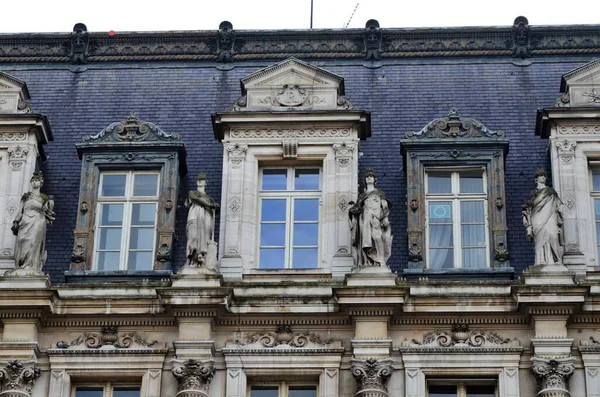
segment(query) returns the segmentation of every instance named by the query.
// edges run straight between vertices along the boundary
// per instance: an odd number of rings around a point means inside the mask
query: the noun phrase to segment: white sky
[[[229,20],[236,29],[308,29],[310,19],[310,0],[119,0],[1,0],[0,32],[70,32],[75,23],[83,21],[91,32],[120,31],[209,30],[216,30],[221,21]],[[342,28],[349,20],[357,3],[360,3],[349,24],[349,28],[362,28],[368,19],[378,19],[382,28],[405,27],[474,26],[511,26],[516,16],[522,15],[527,17],[531,25],[572,24],[600,24],[600,0],[572,0],[568,1],[548,0],[323,0],[314,0],[314,28]]]

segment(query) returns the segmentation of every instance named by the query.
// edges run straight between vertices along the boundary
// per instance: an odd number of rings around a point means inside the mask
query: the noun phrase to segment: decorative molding
[[[26,159],[29,152],[29,148],[27,147],[22,147],[19,145],[15,146],[17,147],[9,147],[8,149],[9,157],[10,161],[21,161]]]
[[[357,382],[357,388],[356,397],[388,397],[388,392],[387,383],[393,371],[391,359],[383,359],[369,358],[365,360],[353,359],[350,361],[352,374]]]
[[[88,349],[112,348],[113,349],[126,349],[131,347],[135,349],[146,348],[150,348],[158,343],[158,341],[149,341],[144,337],[135,332],[130,332],[119,334],[116,326],[103,326],[100,334],[94,333],[86,333],[82,334],[69,343],[62,341],[56,343],[57,349],[74,349],[81,350],[82,343]]]
[[[9,199],[6,205],[6,211],[12,221],[18,209],[18,206],[15,200],[13,199]]]
[[[83,142],[88,144],[97,143],[119,143],[146,142],[162,142],[181,141],[180,134],[168,134],[156,125],[152,123],[139,120],[136,113],[132,111],[126,121],[116,122],[111,124],[96,135],[83,137]]]
[[[298,140],[296,139],[284,139],[282,143],[283,147],[283,158],[286,159],[296,159],[298,154]]]
[[[364,41],[365,55],[364,59],[376,61],[381,59],[382,48],[381,47],[383,34],[378,21],[373,18],[366,23],[363,35]]]
[[[516,341],[512,341],[508,338],[503,338],[492,332],[483,330],[469,330],[469,325],[464,323],[453,324],[451,333],[438,330],[429,333],[424,336],[422,341],[413,340],[409,342],[407,341],[403,343],[403,347],[436,348],[467,348],[498,347],[515,346]]]
[[[575,155],[575,149],[577,145],[577,141],[571,141],[567,139],[563,139],[555,143],[558,150],[558,155],[561,160],[565,163],[570,163],[574,159]]]
[[[232,139],[267,139],[302,138],[321,138],[325,137],[330,138],[336,138],[351,137],[351,129],[342,128],[344,129],[233,129],[229,132]]]
[[[248,145],[237,143],[228,143],[224,145],[224,146],[229,155],[229,158],[239,158],[244,159],[246,155],[248,149]]]
[[[579,135],[596,134],[600,134],[600,125],[595,125],[580,125],[562,126],[558,127],[558,134],[563,135]]]
[[[351,316],[392,316],[394,313],[394,309],[349,309],[348,314]]]
[[[218,56],[217,61],[226,63],[229,62],[233,62],[232,51],[233,53],[234,48],[236,33],[233,29],[233,25],[229,21],[224,21],[219,24],[219,29],[217,32],[217,42]]]
[[[2,132],[4,133],[0,133],[0,141],[10,141],[8,142],[16,141],[26,141],[29,134],[21,132],[16,133],[8,132]]]
[[[210,384],[215,373],[215,369],[213,365],[214,361],[212,359],[203,361],[191,359],[186,360],[173,360],[174,365],[171,372],[178,382],[178,390],[177,397],[208,397],[209,393]]]
[[[284,347],[291,348],[301,348],[319,346],[326,346],[331,343],[331,341],[323,342],[318,335],[307,331],[293,332],[292,328],[288,325],[278,325],[275,332],[271,332],[265,331],[247,334],[244,339],[234,339],[229,341],[240,346],[257,345],[266,348]]]
[[[88,32],[85,24],[81,23],[78,23],[74,25],[70,40],[70,50],[69,54],[72,64],[83,64],[88,63],[86,59],[89,54],[90,33]]]
[[[35,362],[31,360],[27,361],[12,360],[4,364],[0,369],[0,396],[11,397],[30,397],[36,380],[41,376],[41,370],[37,367]]]
[[[462,138],[462,139],[487,137],[488,138],[502,138],[505,134],[501,131],[494,131],[490,130],[474,119],[465,118],[461,118],[456,109],[451,109],[447,117],[436,119],[430,122],[422,129],[418,132],[407,132],[404,139],[455,139]],[[457,158],[461,153],[455,150],[456,153],[449,153],[451,157]]]
[[[532,357],[532,370],[536,377],[538,390],[538,397],[570,397],[568,380],[575,370],[574,361],[573,357],[547,359],[539,357]]]
[[[581,96],[588,98],[587,102],[591,104],[591,103],[596,104],[596,103],[600,104],[600,92],[595,90],[596,89],[591,89],[590,91],[586,92],[582,92]]]
[[[335,153],[335,157],[338,159],[348,157],[352,158],[354,154],[357,145],[354,143],[346,142],[342,142],[344,143],[337,143],[333,144],[333,148]]]
[[[593,353],[599,353],[600,355],[600,341],[599,341],[593,337],[589,337],[589,340],[584,340],[580,341],[580,345],[578,348],[580,352]]]
[[[233,318],[217,318],[216,321],[219,326],[223,326],[238,327],[242,326],[247,327],[256,327],[277,326],[282,322],[276,319],[263,318],[259,319],[231,317]],[[344,326],[352,324],[352,320],[348,318],[322,318],[312,317],[314,318],[298,319],[291,319],[285,322],[291,326],[320,326],[318,325],[327,326]]]
[[[232,197],[228,205],[229,211],[227,215],[229,216],[227,217],[232,217],[236,216],[239,212],[241,208],[241,200],[239,197],[235,196],[233,197]]]
[[[512,56],[516,58],[526,58],[530,56],[531,48],[531,28],[526,17],[520,16],[515,19],[513,24],[511,41],[507,42],[507,44],[511,49],[513,53]]]

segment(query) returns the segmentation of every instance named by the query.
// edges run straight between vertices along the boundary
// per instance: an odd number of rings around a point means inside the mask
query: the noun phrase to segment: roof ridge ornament
[[[87,135],[83,137],[83,143],[92,143],[97,142],[114,143],[152,141],[181,141],[180,134],[169,134],[153,123],[140,120],[136,112],[132,111],[128,116],[127,120],[110,124],[99,133],[91,136]]]
[[[499,138],[504,136],[504,131],[493,131],[489,129],[477,120],[469,118],[462,118],[456,108],[451,108],[447,117],[436,119],[430,122],[418,132],[408,132],[404,135],[406,139],[451,139],[490,138]]]

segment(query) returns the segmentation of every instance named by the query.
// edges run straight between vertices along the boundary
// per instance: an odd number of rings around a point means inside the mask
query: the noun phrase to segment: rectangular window
[[[115,385],[111,383],[107,383],[101,386],[77,386],[73,394],[73,397],[140,397],[140,388],[135,386],[125,386]]]
[[[486,179],[484,171],[480,169],[465,169],[453,171],[434,169],[427,169],[426,174],[426,205],[428,261],[429,268],[434,269],[461,268],[473,269],[489,267]]]
[[[100,188],[98,194],[98,210],[94,258],[94,269],[100,271],[129,270],[152,270],[154,262],[154,253],[156,234],[156,220],[157,216],[159,172],[129,171],[131,172],[103,172],[100,176]]]
[[[497,397],[497,391],[496,382],[492,380],[488,381],[480,380],[452,381],[453,380],[434,380],[432,381],[428,381],[428,397]]]
[[[281,269],[286,268],[303,269],[318,268],[319,219],[320,215],[321,189],[320,168],[309,168],[289,167],[287,168],[265,168],[261,170],[260,199],[259,265],[259,269]]]
[[[317,387],[313,385],[301,385],[291,384],[287,382],[282,382],[279,384],[274,384],[262,386],[251,386],[250,389],[249,397],[317,397]]]

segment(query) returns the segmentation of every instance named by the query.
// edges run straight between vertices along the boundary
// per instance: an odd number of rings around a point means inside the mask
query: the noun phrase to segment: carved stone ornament
[[[173,364],[172,373],[178,382],[178,392],[175,397],[208,397],[209,393],[210,384],[213,378],[215,371],[212,359],[203,361],[190,359],[186,360],[173,360]]]
[[[116,326],[103,326],[100,333],[86,333],[82,334],[69,343],[65,341],[60,341],[55,344],[58,349],[78,350],[85,349],[126,349],[130,348],[137,349],[148,349],[158,344],[158,341],[149,341],[146,337],[135,332],[118,333]]]
[[[10,161],[14,161],[25,160],[29,151],[29,147],[22,147],[18,145],[17,147],[12,147],[8,148],[8,152]]]
[[[575,156],[575,149],[577,145],[577,141],[569,141],[568,139],[564,139],[557,142],[556,145],[558,152],[559,157],[563,162],[568,163],[572,161]]]
[[[574,357],[558,358],[551,359],[538,357],[532,357],[532,370],[537,379],[538,397],[570,397],[568,380],[575,370],[574,361]]]
[[[600,91],[594,90],[596,89],[592,89],[588,92],[584,92],[580,95],[587,98],[587,102],[591,104],[600,104]]]
[[[25,361],[14,360],[4,363],[0,369],[0,397],[30,397],[36,380],[41,376],[41,372],[33,360]]]
[[[262,332],[250,333],[242,340],[237,339],[234,342],[240,345],[253,345],[255,344],[265,348],[273,348],[277,347],[298,348],[308,347],[310,345],[317,345],[324,346],[331,342],[323,342],[319,336],[313,333],[306,331],[294,332],[289,325],[278,325],[275,332],[263,331]]]
[[[266,139],[301,138],[343,138],[350,137],[352,134],[351,130],[346,128],[334,128],[330,129],[232,129],[230,132],[231,137],[235,139]]]
[[[218,33],[217,31],[217,37],[218,57],[217,62],[233,62],[233,58],[232,53],[236,34],[231,23],[227,21],[220,22]]]
[[[391,359],[381,359],[369,358],[365,360],[351,359],[351,372],[357,382],[357,389],[356,396],[373,397],[388,397],[388,392],[387,383],[393,371]]]
[[[34,113],[33,105],[32,105],[31,101],[24,99],[19,99],[17,106],[17,113],[20,114],[29,114]]]
[[[308,93],[306,89],[296,85],[285,84],[277,93],[275,96],[277,103],[282,106],[293,107],[302,106],[300,105],[304,104],[308,97]]]
[[[446,118],[435,119],[426,125],[423,129],[418,132],[408,132],[404,135],[406,139],[442,139],[473,138],[480,138],[484,137],[491,138],[501,138],[505,135],[503,131],[494,131],[490,130],[476,120],[467,118],[461,118],[456,109],[451,109]]]
[[[81,23],[74,24],[73,30],[71,34],[71,46],[69,55],[73,64],[83,64],[87,63],[86,57],[90,54],[88,54],[89,44],[90,40],[89,33],[85,24]]]
[[[159,127],[152,123],[139,120],[136,113],[132,111],[126,121],[112,123],[98,134],[91,136],[83,136],[83,143],[97,143],[144,142],[149,142],[154,141],[158,142],[165,141],[169,142],[174,141],[181,141],[180,134],[169,134],[165,132]]]
[[[570,94],[567,92],[566,92],[556,99],[554,106],[557,107],[569,107],[570,105]]]
[[[230,143],[232,144],[226,144],[225,147],[228,153],[230,158],[245,158],[248,149],[248,145],[244,144],[234,143]]]
[[[409,342],[407,341],[403,343],[403,347],[417,347],[440,348],[472,348],[495,347],[505,347],[514,346],[516,342],[508,338],[503,338],[492,332],[483,330],[469,330],[468,324],[458,323],[453,325],[451,333],[439,330],[436,330],[425,335],[422,341],[414,339]]]
[[[523,16],[520,16],[515,19],[512,29],[512,42],[511,48],[513,52],[513,57],[523,59],[529,57],[531,48],[530,42],[531,30],[527,18]]]
[[[380,60],[381,56],[380,55],[382,51],[381,46],[382,38],[382,34],[379,23],[376,19],[372,19],[367,21],[363,35],[364,35],[364,43],[366,52],[365,56],[365,60]]]

